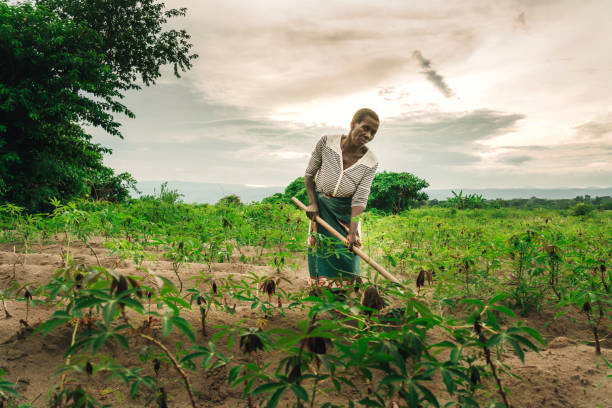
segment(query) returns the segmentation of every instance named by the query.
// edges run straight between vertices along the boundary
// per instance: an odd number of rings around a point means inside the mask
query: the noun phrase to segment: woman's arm
[[[307,167],[306,169],[304,178],[306,191],[309,201],[306,212],[308,217],[312,220],[314,220],[318,214],[318,205],[316,195],[316,186],[314,177],[321,167],[322,164],[323,148],[326,143],[327,136],[323,136],[317,143],[313,151]]]
[[[351,217],[351,222],[347,239],[349,243],[349,250],[354,245],[360,246],[359,237],[357,236],[358,218],[361,213],[365,210],[372,183],[379,164],[376,164],[372,169],[371,167],[365,175],[362,178],[352,198]]]
[[[361,213],[366,209],[362,206],[351,206],[351,221],[347,238],[349,244],[348,246],[350,251],[354,245],[358,247],[361,247],[360,237],[358,237],[357,232],[359,220],[358,218]]]
[[[306,210],[307,215],[311,220],[315,220],[315,219],[318,214],[318,206],[315,189],[316,189],[314,177],[309,175],[305,175],[305,186],[307,195],[309,200],[309,204]]]

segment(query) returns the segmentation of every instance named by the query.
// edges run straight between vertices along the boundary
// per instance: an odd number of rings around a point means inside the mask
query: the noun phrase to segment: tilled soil
[[[548,345],[538,353],[526,352],[524,365],[517,357],[508,356],[504,361],[520,379],[503,376],[503,383],[508,388],[512,407],[612,407],[612,380],[606,379],[611,372],[600,357],[595,355],[593,347],[584,343],[591,340],[588,328],[570,318],[554,319],[554,311],[544,311],[526,318],[528,324],[537,329],[549,340]],[[30,403],[35,407],[46,407],[50,392],[60,381],[59,368],[64,364],[72,333],[72,326],[59,327],[45,337],[25,331],[20,321],[26,317],[26,303],[8,300],[7,305],[12,317],[6,319],[0,310],[0,366],[7,374],[7,379],[18,384],[20,403]],[[55,271],[62,266],[62,244],[58,243],[32,247],[23,264],[23,256],[10,245],[0,246],[0,288],[6,287],[14,275],[21,285],[28,284],[34,287],[47,283]],[[247,407],[241,387],[231,388],[227,381],[228,368],[221,367],[211,372],[188,372],[198,404],[203,407]],[[129,399],[129,392],[123,384],[100,375],[90,379],[84,374],[69,374],[68,383],[82,383],[97,394],[99,401],[114,406],[129,407],[158,406],[145,389],[136,400]],[[113,267],[122,274],[143,274],[130,262],[120,262],[109,254],[101,238],[91,241],[91,249],[78,245],[72,248],[75,263],[96,265],[99,260],[103,267]],[[245,319],[250,326],[256,326],[259,315],[246,304],[236,304],[236,314],[212,310],[208,318],[208,334],[204,337],[198,330],[197,337],[198,343],[205,345],[218,330],[217,325],[234,325]],[[155,376],[151,362],[141,363],[138,353],[146,345],[142,339],[131,338],[129,353],[118,346],[104,346],[103,352],[130,368],[142,367],[146,374]],[[159,379],[168,393],[170,407],[185,407],[190,405],[184,386],[173,367],[163,364],[159,372]],[[216,279],[221,280],[231,275],[237,277],[253,272],[260,276],[273,273],[274,267],[241,263],[234,256],[233,263],[212,263],[212,271]],[[307,270],[304,259],[297,259],[297,266],[283,273],[290,283],[282,281],[279,287],[292,292],[307,290]],[[294,328],[297,322],[306,317],[307,311],[288,310],[284,318],[275,313],[268,321],[266,328]],[[59,306],[38,305],[29,309],[28,322],[33,328],[45,321]],[[159,259],[145,262],[143,266],[153,272],[176,282],[171,262]],[[344,395],[336,395],[328,384],[323,383],[317,405],[326,401],[341,404],[354,397],[348,389]],[[181,267],[180,273],[186,287],[193,286],[193,277],[199,276],[199,271],[209,269],[206,265],[188,264]],[[230,352],[224,339],[216,342],[218,351],[227,355],[234,355],[233,363],[246,363],[248,358],[235,347]],[[162,341],[169,349],[174,350],[176,342],[188,341],[177,329]],[[195,328],[199,328],[199,313],[196,308],[183,315]],[[282,356],[267,353],[254,356],[261,363],[277,362]],[[437,391],[441,401],[448,398],[441,383],[432,383],[432,390]],[[161,340],[160,322],[154,322],[154,335]],[[612,360],[612,351],[606,347],[602,351],[604,357]],[[280,406],[287,406],[291,401],[281,401]],[[74,358],[71,363],[85,363]]]

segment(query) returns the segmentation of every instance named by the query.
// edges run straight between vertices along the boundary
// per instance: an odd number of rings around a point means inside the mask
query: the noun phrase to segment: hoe
[[[373,260],[360,249],[354,245],[352,251],[359,256],[383,276],[394,283],[401,284],[399,280],[387,271],[380,265]],[[321,217],[317,216],[316,221],[342,242],[348,246],[348,240],[338,232],[324,220]],[[292,197],[292,201],[301,209],[306,212],[306,207],[300,200],[295,197]]]

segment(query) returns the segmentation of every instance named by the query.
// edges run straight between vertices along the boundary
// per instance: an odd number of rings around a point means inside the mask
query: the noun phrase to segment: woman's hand
[[[309,219],[313,221],[315,221],[317,215],[318,217],[319,213],[318,205],[314,204],[309,204],[306,209],[306,213]]]
[[[348,235],[347,236],[348,245],[348,249],[352,251],[353,247],[353,246],[358,247],[358,248],[362,246],[362,244],[359,236],[356,231],[349,231]]]

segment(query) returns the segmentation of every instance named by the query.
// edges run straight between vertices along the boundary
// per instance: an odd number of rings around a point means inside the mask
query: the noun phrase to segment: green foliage
[[[117,100],[122,96],[118,91],[120,83],[106,65],[104,55],[96,51],[101,40],[97,32],[83,25],[60,18],[42,6],[27,4],[10,5],[0,1],[0,48],[4,50],[0,71],[0,178],[3,182],[0,192],[0,201],[7,201],[31,209],[48,209],[48,197],[58,196],[68,199],[87,193],[86,179],[102,169],[102,154],[110,151],[90,141],[91,137],[79,125],[87,124],[99,127],[117,136],[119,124],[113,120],[113,113],[133,114]]]
[[[390,172],[377,173],[372,183],[368,204],[368,207],[377,209],[385,212],[398,213],[409,208],[418,202],[428,200],[427,194],[419,190],[429,187],[429,184],[425,181],[412,174],[404,172],[400,173]]]
[[[238,206],[242,205],[240,198],[240,197],[234,194],[233,194],[220,198],[217,204],[229,206]]]
[[[452,191],[453,197],[449,197],[446,201],[449,206],[455,208],[462,210],[465,209],[469,209],[484,208],[486,205],[486,201],[481,195],[475,194],[469,194],[463,195],[462,189],[458,194]]]
[[[283,193],[276,193],[269,197],[264,198],[261,203],[270,204],[287,203],[293,205],[291,202],[291,198],[295,196],[297,198],[303,203],[308,204],[308,198],[306,193],[304,177],[300,176],[291,182],[285,189]]]
[[[54,312],[36,330],[45,334],[74,323],[75,342],[66,350],[73,360],[58,370],[80,376],[88,362],[97,378],[115,377],[125,384],[116,392],[128,398],[146,394],[149,406],[164,395],[162,377],[153,376],[150,367],[161,360],[177,373],[188,394],[190,375],[224,377],[252,406],[333,406],[325,400],[331,391],[340,405],[388,406],[393,400],[407,406],[441,406],[438,382],[444,387],[447,406],[507,405],[506,376],[513,374],[503,360],[510,353],[522,360],[543,341],[539,333],[519,321],[512,307],[522,314],[538,312],[541,307],[557,307],[560,314],[576,309],[592,332],[596,344],[608,325],[612,308],[611,240],[612,220],[607,212],[596,212],[581,221],[558,211],[499,209],[468,210],[425,208],[386,217],[371,211],[364,219],[364,249],[403,281],[403,286],[385,282],[366,267],[361,273],[366,285],[356,284],[357,291],[376,286],[386,307],[379,311],[342,294],[324,289],[307,294],[293,285],[292,260],[304,256],[307,221],[294,206],[283,203],[240,205],[220,202],[214,206],[164,202],[156,197],[118,205],[100,202],[53,203],[55,210],[50,216],[31,217],[14,205],[0,206],[4,242],[35,244],[40,237],[60,235],[62,252],[103,232],[114,256],[138,266],[136,274],[122,276],[112,269],[73,264],[69,256],[48,283],[30,289],[36,299],[30,305],[43,304]],[[88,383],[69,380],[58,396],[74,399],[74,392],[96,407],[97,393]],[[142,263],[158,254],[171,261],[176,277],[152,273]],[[139,364],[132,359],[121,363],[107,355],[108,346],[132,351],[146,342]],[[23,285],[10,284],[0,294],[0,300],[24,301]],[[217,262],[235,261],[240,254],[240,274],[216,274]],[[409,286],[419,270],[434,279],[415,295]],[[248,319],[217,325],[239,310],[247,311]],[[249,265],[272,265],[268,274],[255,273]],[[195,272],[189,277],[181,268],[188,263]],[[291,324],[276,324],[284,316],[293,319]],[[149,324],[153,319],[161,324],[158,331]],[[211,312],[217,320],[206,329]],[[163,342],[173,341],[172,352]],[[228,369],[211,372],[222,365]]]
[[[130,174],[126,172],[116,175],[112,169],[107,167],[102,167],[99,171],[91,175],[88,180],[89,188],[89,195],[93,200],[100,201],[106,201],[116,203],[124,203],[130,198],[129,191],[132,190],[139,193],[136,187],[137,182]]]
[[[170,18],[185,15],[185,9],[166,9],[163,3],[151,1],[118,1],[40,0],[33,4],[9,4],[5,1],[0,2],[0,46],[3,62],[0,66],[0,202],[10,202],[33,211],[50,210],[49,197],[58,197],[69,200],[89,194],[95,198],[116,201],[127,199],[127,190],[134,186],[133,178],[125,173],[117,175],[103,165],[102,156],[111,150],[93,142],[83,126],[98,127],[112,135],[121,137],[120,125],[113,116],[121,113],[133,118],[132,112],[120,102],[123,90],[140,88],[136,82],[139,78],[147,86],[161,76],[160,67],[167,64],[173,65],[175,74],[190,68],[195,55],[190,54],[189,36],[184,30],[164,29]]]
[[[101,41],[95,44],[95,51],[106,56],[105,60],[121,84],[120,89],[139,89],[138,79],[147,86],[154,84],[161,75],[160,66],[171,65],[176,76],[180,77],[179,70],[184,72],[192,67],[192,61],[198,57],[191,53],[190,35],[184,30],[168,29],[171,18],[185,16],[186,8],[166,9],[164,1],[150,0],[114,0],[110,2],[106,0],[37,0],[37,4],[43,5],[63,18],[88,27],[100,35]]]
[[[586,203],[582,202],[575,205],[571,210],[572,215],[577,216],[585,216],[592,212],[594,208],[593,207],[593,206],[588,203]]]
[[[304,177],[298,177],[287,186],[284,192],[284,198],[286,202],[290,202],[291,198],[295,196],[297,198],[303,203],[308,203],[308,198],[306,193]]]

